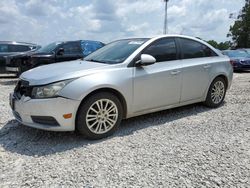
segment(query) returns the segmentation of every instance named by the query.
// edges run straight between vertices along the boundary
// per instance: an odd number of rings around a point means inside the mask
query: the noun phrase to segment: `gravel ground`
[[[8,104],[8,93],[14,89],[15,79],[0,79],[0,187],[17,187],[22,186],[27,187],[31,186],[54,187],[67,187],[71,186],[78,187],[250,187],[250,73],[235,73],[232,89],[228,92],[223,106],[217,109],[209,109],[199,104],[179,108],[130,119],[123,122],[117,133],[112,137],[99,141],[90,141],[86,140],[76,133],[59,133],[42,131],[18,125],[11,114]]]

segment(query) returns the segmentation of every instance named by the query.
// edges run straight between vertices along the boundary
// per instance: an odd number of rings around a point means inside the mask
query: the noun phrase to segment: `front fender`
[[[81,77],[76,79],[63,88],[59,94],[63,97],[81,101],[88,95],[93,92],[100,89],[107,88],[115,90],[121,94],[124,98],[127,105],[127,112],[129,113],[132,105],[133,93],[133,88],[132,69],[134,68],[127,68],[126,66],[126,68],[107,71],[97,73]]]

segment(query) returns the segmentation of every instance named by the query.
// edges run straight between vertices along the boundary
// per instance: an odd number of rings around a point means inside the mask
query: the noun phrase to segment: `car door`
[[[214,52],[208,47],[200,42],[189,39],[183,38],[178,38],[177,40],[179,44],[182,53],[182,62],[183,66],[182,71],[182,85],[181,102],[186,102],[188,101],[201,99],[204,95],[209,83],[209,72],[211,68],[213,59],[213,58],[218,55]]]
[[[57,49],[56,58],[56,62],[60,62],[74,60],[82,58],[83,56],[80,44],[80,42],[76,41],[78,42],[67,42],[60,45]],[[64,50],[63,53],[58,53],[60,49],[62,49]]]
[[[179,103],[180,99],[181,87],[181,71],[182,66],[180,60],[178,60],[177,46],[174,38],[164,38],[158,40],[154,42],[144,50],[143,49],[142,54],[147,54],[151,55],[156,58],[156,63],[151,65],[146,66],[134,67],[134,95],[133,108],[134,112],[146,111],[152,109],[160,108],[166,106]]]

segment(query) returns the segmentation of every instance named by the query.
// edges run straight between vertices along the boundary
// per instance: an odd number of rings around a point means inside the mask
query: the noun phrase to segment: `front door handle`
[[[182,71],[174,70],[176,71],[172,71],[171,74],[172,75],[177,75]]]
[[[203,67],[206,69],[210,68],[212,66],[210,65],[204,65]]]

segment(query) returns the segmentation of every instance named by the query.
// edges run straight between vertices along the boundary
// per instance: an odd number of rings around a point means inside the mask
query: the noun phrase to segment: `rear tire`
[[[122,118],[123,111],[121,103],[117,97],[114,94],[106,92],[100,92],[89,97],[83,101],[79,108],[76,119],[76,130],[89,139],[101,139],[109,136],[113,134],[118,128],[121,122]]]
[[[226,81],[222,77],[218,77],[214,79],[209,88],[209,90],[207,94],[206,101],[203,103],[207,106],[212,108],[216,108],[220,106],[223,102],[225,97],[226,91]]]

